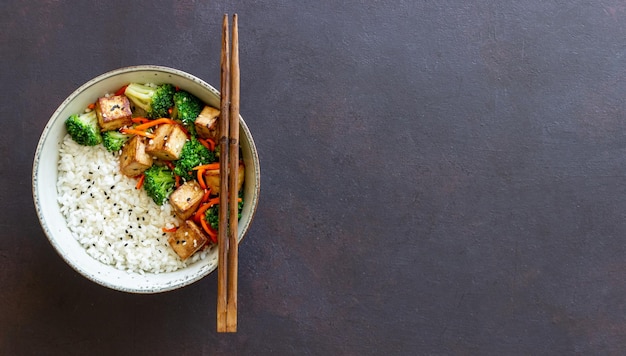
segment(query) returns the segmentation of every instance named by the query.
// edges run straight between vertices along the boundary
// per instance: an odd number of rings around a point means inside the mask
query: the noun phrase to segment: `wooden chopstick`
[[[240,80],[238,40],[238,23],[237,14],[233,14],[232,31],[232,47],[229,51],[228,14],[223,16],[222,33],[221,72],[220,133],[220,190],[218,244],[218,287],[217,310],[217,332],[237,332],[237,294],[238,272],[238,201],[239,135]]]
[[[221,66],[221,78],[220,83],[221,87],[220,114],[219,129],[220,127],[220,190],[218,218],[218,264],[217,329],[218,332],[226,332],[227,310],[227,261],[228,241],[227,237],[228,223],[228,169],[229,149],[228,145],[229,123],[230,69],[229,41],[228,26],[228,14],[223,16],[222,33]]]
[[[227,332],[237,332],[237,293],[238,271],[238,181],[239,155],[239,135],[240,83],[238,37],[238,16],[234,13],[232,21],[231,65],[230,104],[230,111],[229,116],[230,120],[229,127],[230,135],[228,140],[230,148],[229,157],[230,168],[229,171],[229,216],[228,255],[228,274],[227,279],[228,283],[227,316]]]

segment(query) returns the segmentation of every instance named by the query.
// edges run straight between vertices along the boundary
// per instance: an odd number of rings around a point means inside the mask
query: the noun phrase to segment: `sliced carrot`
[[[201,201],[202,203],[207,202],[209,198],[211,193],[211,189],[209,188],[204,190],[206,191],[205,192]]]
[[[206,139],[198,138],[198,140],[202,145],[208,149],[208,150],[213,151],[215,150],[215,142],[211,139]]]
[[[201,138],[198,138],[198,141],[205,147],[210,150],[211,150],[210,147],[209,143],[205,140]]]
[[[93,110],[95,107],[95,103],[90,103],[87,107],[88,109]]]
[[[220,163],[218,162],[214,162],[216,163],[213,163],[197,166],[192,169],[194,170],[212,170],[219,169],[220,165]]]
[[[200,169],[198,170],[197,171],[197,179],[200,186],[204,189],[208,188],[207,187],[206,184],[204,180],[204,170]]]
[[[143,117],[136,117],[131,119],[133,123],[140,124],[147,123],[145,122],[150,122],[151,120],[147,118]]]
[[[175,175],[175,186],[176,188],[180,187],[181,183],[181,181],[180,183],[181,177],[179,175]]]
[[[114,95],[118,96],[124,94],[126,89],[128,85],[126,85],[122,87],[115,92]]]
[[[217,232],[210,228],[207,222],[205,217],[203,216],[201,219],[201,224],[206,233],[208,234],[210,238],[213,243],[217,243]]]
[[[153,138],[156,136],[153,134],[148,132],[135,129],[125,128],[123,128],[119,131],[125,134],[132,134],[142,136],[149,138]]]
[[[158,118],[160,119],[150,120],[150,121],[134,127],[134,129],[139,130],[145,130],[151,127],[162,124],[177,124],[177,122],[171,119],[165,118]]]
[[[214,152],[216,145],[215,141],[209,138],[206,139],[206,140],[208,143],[210,147],[209,149]]]
[[[163,227],[162,230],[163,232],[168,233],[172,233],[177,231],[177,227],[175,225],[174,227],[167,229],[169,228]]]
[[[145,178],[145,174],[141,174],[139,177],[138,181],[136,185],[136,189],[140,189],[143,185]]]
[[[198,209],[194,215],[194,220],[198,221],[205,212],[214,205],[219,203],[219,197],[211,199],[210,199],[205,203],[202,204]]]

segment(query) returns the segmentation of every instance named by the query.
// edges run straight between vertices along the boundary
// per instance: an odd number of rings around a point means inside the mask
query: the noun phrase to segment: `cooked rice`
[[[185,262],[180,259],[167,242],[168,235],[162,231],[163,227],[179,224],[169,203],[159,206],[141,189],[135,189],[136,180],[122,175],[119,170],[119,153],[112,154],[101,145],[91,147],[78,145],[66,134],[61,145],[57,180],[58,201],[69,228],[78,242],[85,248],[88,254],[101,262],[122,270],[138,273],[158,273],[174,271],[206,257],[209,250],[198,252]]]

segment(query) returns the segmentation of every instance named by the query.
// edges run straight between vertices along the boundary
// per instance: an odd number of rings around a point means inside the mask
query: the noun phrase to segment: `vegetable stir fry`
[[[101,97],[87,107],[83,113],[71,115],[65,122],[67,131],[71,138],[80,145],[93,146],[101,144],[110,152],[119,157],[121,173],[137,180],[136,189],[141,189],[158,205],[170,203],[179,221],[178,226],[163,226],[163,232],[171,234],[167,241],[181,259],[185,260],[198,251],[217,243],[217,217],[219,197],[219,151],[216,147],[218,132],[219,110],[207,105],[194,95],[169,84],[129,83],[111,95]],[[241,191],[245,166],[240,162],[238,188],[240,215],[243,204]]]

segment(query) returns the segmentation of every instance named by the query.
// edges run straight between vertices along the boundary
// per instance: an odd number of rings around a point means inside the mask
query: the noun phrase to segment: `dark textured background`
[[[0,354],[249,354],[262,355],[311,354],[622,354],[626,348],[626,104],[626,3],[622,1],[378,1],[368,0],[328,1],[36,1],[3,1],[0,5],[1,120],[0,141]],[[221,16],[224,12],[240,14],[242,113],[254,135],[262,164],[262,194],[255,221],[240,248],[239,331],[235,336],[215,333],[216,278],[214,274],[182,290],[156,295],[132,295],[108,290],[83,278],[66,265],[50,246],[38,223],[31,196],[31,167],[37,140],[50,115],[67,95],[88,79],[118,67],[140,64],[158,64],[179,68],[218,85]]]

